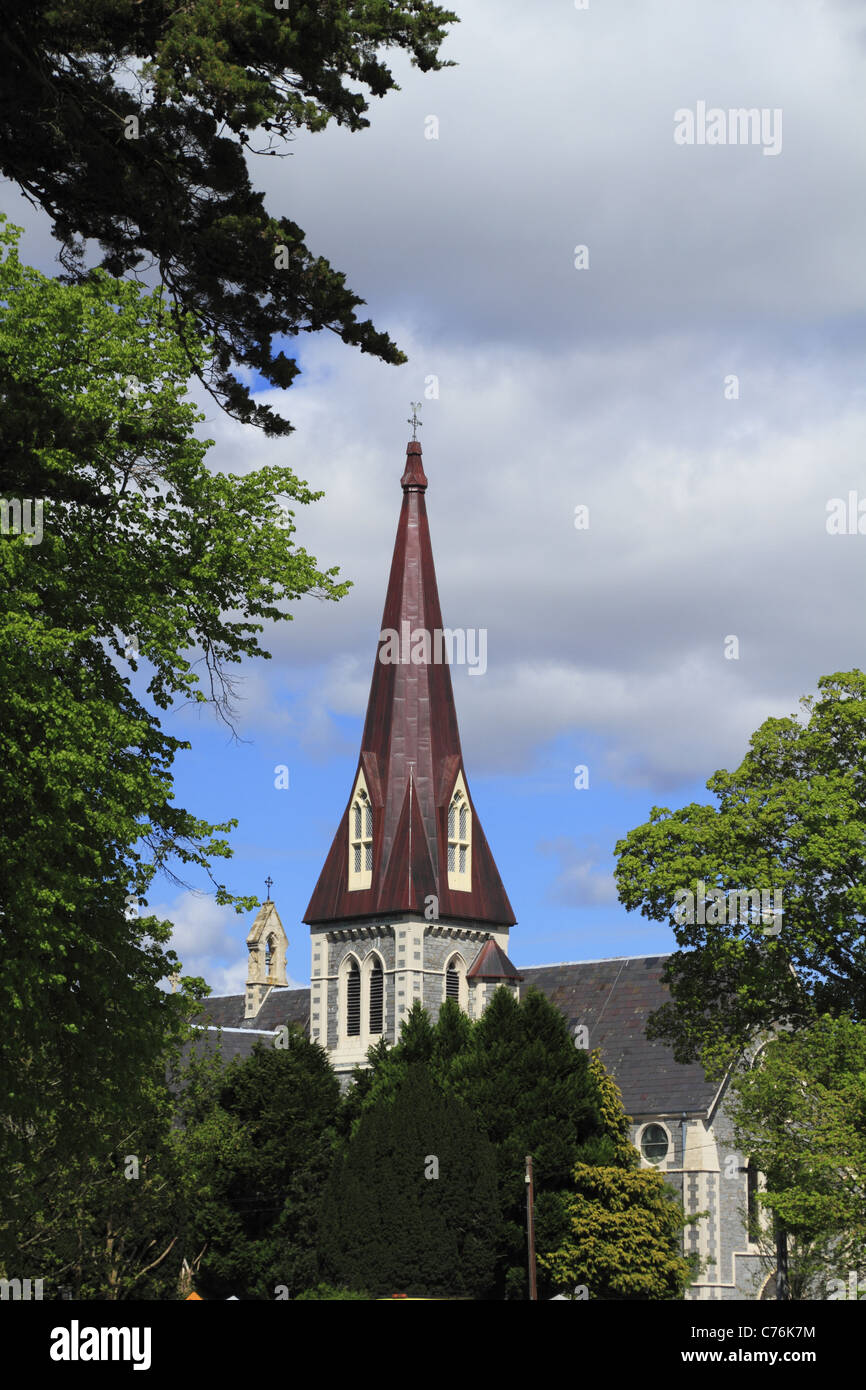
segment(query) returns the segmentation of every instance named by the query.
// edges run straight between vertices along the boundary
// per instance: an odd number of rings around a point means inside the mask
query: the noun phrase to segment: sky
[[[716,768],[736,768],[765,718],[792,713],[821,675],[864,666],[866,535],[828,532],[828,506],[854,492],[866,504],[866,120],[866,7],[861,0],[740,0],[716,6],[688,0],[466,1],[442,51],[457,66],[428,75],[395,61],[401,90],[371,104],[369,130],[299,134],[285,159],[257,159],[253,173],[273,212],[299,223],[313,252],[327,256],[410,360],[395,369],[323,335],[302,341],[302,374],[289,392],[263,392],[296,427],[289,439],[269,440],[207,408],[211,468],[240,473],[279,462],[326,495],[296,514],[297,543],[354,585],[338,604],[306,598],[262,637],[273,658],[244,667],[235,740],[208,712],[174,711],[166,727],[193,742],[176,764],[177,802],[213,822],[238,817],[224,880],[232,893],[264,895],[266,876],[289,939],[288,975],[300,985],[311,976],[305,910],[352,787],[397,522],[411,401],[420,401],[428,511],[445,625],[487,631],[486,673],[452,669],[469,788],[517,917],[509,953],[517,966],[671,951],[672,929],[623,910],[614,887],[615,844],[657,807],[712,800],[704,785]],[[250,917],[216,905],[204,879],[182,887],[157,879],[148,908],[172,920],[185,973],[203,975],[218,994],[243,988]],[[25,228],[21,258],[56,273],[48,226],[6,184],[0,206]],[[751,144],[728,113],[741,107],[764,113]],[[588,787],[575,787],[576,767],[587,767]]]

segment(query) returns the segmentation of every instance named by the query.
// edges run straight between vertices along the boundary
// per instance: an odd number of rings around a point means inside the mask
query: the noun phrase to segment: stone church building
[[[700,1253],[704,1271],[686,1296],[699,1299],[766,1298],[767,1271],[746,1230],[758,1176],[733,1149],[724,1106],[725,1085],[708,1083],[699,1065],[677,1065],[667,1047],[645,1039],[646,1018],[669,997],[661,978],[665,956],[631,957],[516,968],[509,956],[514,914],[474,803],[461,749],[448,659],[458,635],[443,628],[425,502],[426,481],[419,442],[409,446],[401,482],[403,497],[360,751],[337,829],[305,914],[311,946],[310,988],[286,988],[286,935],[273,901],[262,904],[248,937],[249,969],[245,995],[208,998],[201,1019],[203,1032],[216,1033],[225,1056],[247,1056],[256,1041],[274,1037],[281,1024],[298,1023],[328,1052],[336,1072],[345,1080],[381,1036],[396,1042],[403,1017],[418,999],[435,1019],[444,998],[454,998],[472,1019],[480,1017],[494,990],[503,986],[517,994],[534,985],[561,1009],[579,1045],[597,1048],[621,1090],[643,1164],[657,1167],[678,1192],[687,1211],[707,1213],[685,1232],[686,1249]]]

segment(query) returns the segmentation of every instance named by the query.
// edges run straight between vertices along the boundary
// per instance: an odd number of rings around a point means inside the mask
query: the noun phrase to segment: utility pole
[[[528,1154],[525,1159],[526,1163],[525,1181],[527,1189],[527,1227],[528,1249],[529,1292],[530,1300],[537,1301],[536,1263],[534,1221],[534,1197],[533,1164],[532,1156]]]

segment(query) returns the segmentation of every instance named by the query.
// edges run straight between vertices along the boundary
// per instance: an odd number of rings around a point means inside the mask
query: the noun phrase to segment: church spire
[[[357,769],[347,805],[304,918],[309,925],[406,912],[424,913],[435,898],[437,917],[470,921],[484,927],[509,927],[515,919],[469,793],[461,748],[448,659],[449,634],[443,628],[425,502],[427,484],[420,441],[409,442],[402,479],[403,497]]]

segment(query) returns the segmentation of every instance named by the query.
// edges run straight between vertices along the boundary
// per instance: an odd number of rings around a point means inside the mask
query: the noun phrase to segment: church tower
[[[368,1047],[382,1037],[396,1042],[404,1015],[418,999],[435,1020],[444,997],[453,997],[471,1017],[479,1018],[494,989],[502,983],[517,991],[520,977],[506,954],[514,916],[472,799],[462,757],[448,658],[465,647],[465,634],[443,630],[424,495],[427,487],[419,442],[408,444],[401,509],[359,757],[346,807],[304,918],[311,931],[310,1037],[326,1048],[338,1074],[364,1063]]]

